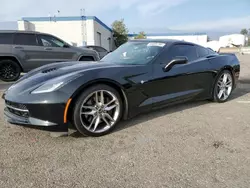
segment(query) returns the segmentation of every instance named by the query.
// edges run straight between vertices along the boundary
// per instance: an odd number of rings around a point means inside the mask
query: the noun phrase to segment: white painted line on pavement
[[[250,104],[250,101],[236,101],[239,103]]]

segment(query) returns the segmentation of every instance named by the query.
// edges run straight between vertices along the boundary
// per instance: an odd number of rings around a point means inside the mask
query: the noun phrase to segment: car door
[[[6,56],[11,55],[12,51],[13,37],[14,34],[12,33],[6,33],[8,32],[4,33],[5,32],[1,33],[0,34],[0,56]]]
[[[189,44],[183,43],[179,43],[171,46],[165,50],[163,60],[159,63],[155,63],[153,68],[154,84],[151,95],[153,96],[153,107],[157,107],[170,104],[176,102],[180,102],[188,100],[194,98],[204,97],[208,95],[209,86],[212,80],[212,74],[210,70],[210,64],[206,58],[200,58],[197,53],[196,45]],[[164,68],[169,62],[175,59],[178,59],[178,57],[186,57],[188,61],[184,64],[178,64],[174,65],[171,69],[166,71]]]
[[[41,61],[41,64],[45,64],[49,63],[58,62],[71,61],[76,59],[75,57],[77,53],[74,49],[72,49],[70,45],[67,44],[63,41],[51,35],[43,34],[38,34],[37,36],[39,45],[43,47],[43,50],[41,54],[40,55],[42,59],[43,57],[43,61]]]
[[[21,61],[24,71],[25,72],[26,72],[35,68],[41,66],[41,59],[40,55],[42,50],[43,52],[43,47],[39,46],[38,43],[35,33],[19,33],[19,32],[14,34],[13,47],[13,54],[16,54]]]

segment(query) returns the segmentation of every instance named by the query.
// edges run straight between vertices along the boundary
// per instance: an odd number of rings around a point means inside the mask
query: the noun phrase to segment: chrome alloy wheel
[[[219,79],[217,83],[218,90],[217,91],[217,97],[221,100],[223,101],[227,99],[231,93],[232,91],[233,83],[231,74],[227,72],[226,72],[222,74]]]
[[[120,106],[119,101],[115,95],[111,92],[106,90],[99,90],[94,92],[93,92],[86,97],[82,103],[80,110],[80,120],[83,126],[89,131],[93,133],[101,133],[111,128],[117,120],[119,116],[120,110]]]

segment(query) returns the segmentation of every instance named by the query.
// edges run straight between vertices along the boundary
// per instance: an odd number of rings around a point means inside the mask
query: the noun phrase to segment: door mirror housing
[[[65,48],[69,48],[70,46],[69,45],[65,43],[63,46]]]
[[[177,57],[172,60],[164,67],[164,71],[166,72],[172,69],[173,66],[177,64],[187,64],[188,60],[187,57]]]

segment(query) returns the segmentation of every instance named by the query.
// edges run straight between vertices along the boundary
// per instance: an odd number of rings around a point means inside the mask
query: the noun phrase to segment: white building
[[[146,38],[149,39],[172,39],[185,41],[195,43],[201,45],[205,45],[207,42],[208,38],[207,34],[203,33],[177,33],[171,34],[167,33],[164,33],[160,34],[146,34]],[[129,34],[129,38],[132,39],[138,34]]]
[[[246,46],[248,43],[248,37],[245,36],[241,34],[231,34],[229,35],[221,36],[218,41],[209,41],[205,46],[210,48],[217,52],[221,49],[219,48],[232,47],[239,47]]]
[[[245,36],[241,34],[233,34],[229,35],[222,36],[219,38],[219,42],[221,47],[234,47],[235,45],[238,46],[245,46],[247,43],[247,39],[249,39]]]
[[[220,52],[219,51],[221,47],[219,41],[213,40],[214,41],[210,41],[206,43],[207,44],[203,46],[206,47],[210,48],[216,52]]]
[[[18,30],[24,30],[35,31],[52,34],[71,44],[75,46],[94,45],[102,46],[109,51],[114,49],[114,44],[112,34],[112,30],[95,16],[75,16],[73,17],[26,17],[18,21]]]

